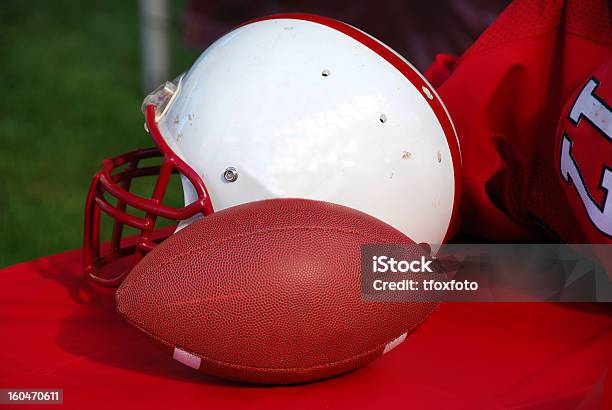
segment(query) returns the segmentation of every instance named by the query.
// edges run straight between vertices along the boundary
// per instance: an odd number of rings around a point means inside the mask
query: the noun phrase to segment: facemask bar
[[[157,126],[157,120],[160,116],[159,107],[165,109],[173,94],[167,92],[167,82],[145,99],[145,110],[146,127],[158,148],[153,148],[137,150],[103,161],[102,168],[94,177],[86,200],[83,252],[83,268],[85,273],[98,284],[111,287],[119,285],[134,265],[168,235],[155,239],[153,237],[157,217],[180,221],[198,214],[207,215],[213,212],[212,204],[205,186],[200,176],[171,150],[163,138]],[[181,173],[191,182],[197,193],[197,200],[182,208],[173,208],[162,204],[171,174]],[[158,175],[153,193],[150,199],[140,197],[128,192],[133,178]],[[114,221],[109,250],[103,255],[101,254],[100,233],[101,211],[110,216]],[[103,266],[131,254],[133,255],[127,270],[111,275],[101,275],[100,270]],[[134,227],[140,231],[133,244],[122,246],[123,225]],[[140,160],[162,157],[162,165],[145,167],[139,167]],[[145,217],[138,217],[127,213],[125,207],[129,206],[145,212]],[[104,196],[106,194],[117,199],[116,205],[112,205]],[[112,173],[120,166],[127,166],[120,172]],[[149,99],[153,95],[166,97],[159,99]]]

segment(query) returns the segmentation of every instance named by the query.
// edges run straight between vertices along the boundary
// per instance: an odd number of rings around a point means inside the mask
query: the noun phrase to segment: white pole
[[[139,0],[140,16],[141,56],[141,62],[142,84],[145,94],[151,91],[168,79],[169,73],[169,42],[168,25],[169,17],[167,0]]]

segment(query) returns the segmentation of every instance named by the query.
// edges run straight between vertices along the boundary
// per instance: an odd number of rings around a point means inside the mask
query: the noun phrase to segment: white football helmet
[[[458,206],[461,161],[458,140],[446,109],[433,88],[412,65],[380,41],[349,25],[319,16],[299,14],[269,16],[243,25],[226,34],[209,47],[186,73],[163,85],[146,98],[143,105],[147,127],[158,149],[135,151],[106,161],[102,169],[94,178],[87,202],[85,230],[85,271],[100,282],[114,284],[121,281],[123,273],[112,279],[102,279],[96,274],[100,265],[135,251],[134,263],[156,244],[151,238],[157,216],[179,220],[178,230],[197,217],[243,203],[275,197],[295,197],[321,200],[348,206],[369,214],[391,225],[417,242],[442,243],[449,232]],[[125,189],[131,178],[152,173],[138,170],[139,159],[158,155],[164,158],[152,200],[138,197]],[[177,209],[164,206],[161,202],[169,176],[174,171],[182,175],[185,208]],[[110,253],[100,257],[98,234],[100,209],[117,220]],[[121,228],[125,223],[142,231],[134,247],[121,247]],[[146,212],[146,218],[139,218],[124,212],[126,204]],[[103,192],[116,197],[119,203],[112,205],[103,198]],[[113,172],[116,166],[129,164],[127,171]]]

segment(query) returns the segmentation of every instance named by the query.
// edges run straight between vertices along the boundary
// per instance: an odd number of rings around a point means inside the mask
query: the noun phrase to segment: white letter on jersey
[[[561,173],[564,179],[568,182],[571,180],[576,188],[591,221],[599,230],[612,237],[612,171],[609,169],[605,169],[600,188],[606,191],[605,202],[602,211],[598,206],[591,198],[585,186],[576,164],[571,156],[571,149],[572,143],[565,134],[563,137],[561,153]]]
[[[575,102],[568,116],[577,126],[582,116],[588,120],[610,140],[612,140],[612,111],[594,96],[594,92],[598,85],[594,79],[590,79],[588,83],[583,88]]]
[[[612,170],[604,165],[600,188],[605,191],[603,209],[593,200],[586,187],[579,169],[571,155],[572,143],[568,136],[564,133],[562,143],[560,167],[563,178],[568,182],[572,181],[582,201],[588,216],[593,224],[603,233],[612,236]],[[591,78],[581,91],[569,113],[569,118],[577,127],[583,117],[612,143],[612,110],[597,97],[594,93],[599,84],[595,79]]]

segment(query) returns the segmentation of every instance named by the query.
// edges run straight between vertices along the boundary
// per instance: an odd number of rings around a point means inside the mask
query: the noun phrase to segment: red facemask
[[[157,126],[156,115],[161,105],[145,100],[144,110],[147,128],[157,147],[132,151],[103,161],[101,170],[95,174],[87,196],[85,211],[83,251],[83,267],[85,274],[97,283],[111,287],[119,285],[134,265],[169,234],[154,237],[157,217],[180,221],[199,215],[207,215],[213,212],[212,203],[201,177],[172,151],[165,142]],[[179,173],[190,181],[197,194],[197,200],[182,208],[175,208],[167,206],[162,203],[171,175]],[[157,179],[151,198],[139,197],[129,191],[132,179],[156,175]],[[108,250],[102,254],[100,239],[101,211],[113,219],[112,235]],[[131,257],[127,268],[117,272],[101,272],[102,267],[125,257]],[[140,230],[139,234],[127,241],[122,241],[124,224]],[[156,157],[163,157],[161,165],[144,167],[138,166],[141,160]],[[145,217],[137,217],[126,212],[126,205],[145,212]],[[116,205],[111,204],[104,195],[116,198]]]

